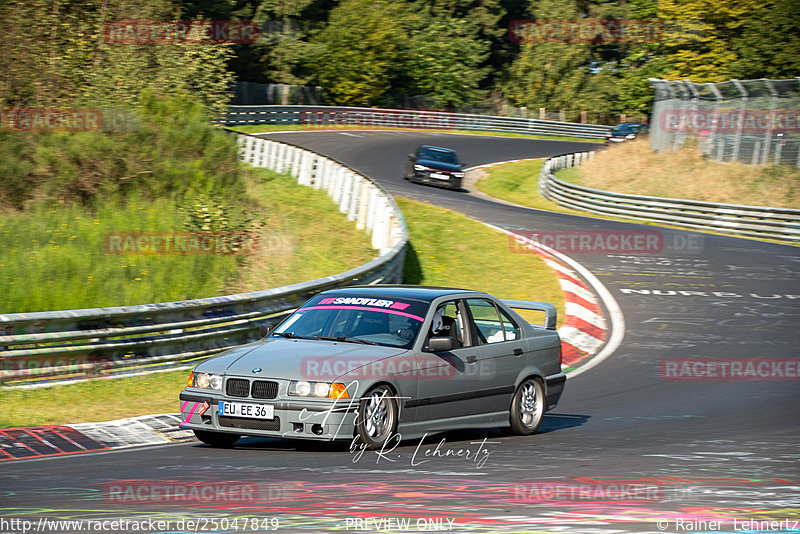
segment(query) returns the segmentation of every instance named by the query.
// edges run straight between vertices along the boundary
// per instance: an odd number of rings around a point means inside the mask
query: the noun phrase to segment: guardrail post
[[[272,170],[276,170],[275,154],[277,147],[278,143],[272,141],[268,141],[266,160],[267,162],[267,167]]]
[[[300,147],[296,147],[292,150],[294,155],[291,168],[292,174],[296,179],[300,177],[302,159],[305,151],[299,148]]]
[[[329,162],[329,160],[322,158],[317,158],[316,162],[317,164],[315,178],[313,185],[314,189],[320,190],[324,188],[327,182],[328,176],[327,177]]]
[[[267,140],[260,139],[259,148],[259,153],[258,164],[257,166],[261,167],[265,167],[266,163]]]
[[[355,174],[351,183],[351,190],[349,198],[349,204],[347,214],[347,220],[356,221],[359,215],[360,201],[360,197],[363,181],[361,177]]]
[[[340,212],[349,214],[350,206],[352,197],[353,185],[355,178],[354,174],[346,170],[345,169],[341,189],[340,199],[338,203]]]
[[[752,165],[756,165],[759,163],[761,147],[761,141],[759,140],[755,140],[751,162]]]
[[[311,185],[312,177],[313,153],[304,150],[301,151],[300,162],[298,173],[298,182],[300,185],[309,186]]]
[[[360,193],[358,201],[359,205],[357,212],[357,216],[356,225],[357,229],[364,229],[367,227],[367,223],[369,208],[369,202],[371,190],[374,186],[370,183],[365,182],[360,189]]]

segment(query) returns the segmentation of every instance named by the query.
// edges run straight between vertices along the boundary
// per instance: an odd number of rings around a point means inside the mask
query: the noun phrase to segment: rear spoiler
[[[540,311],[545,312],[545,323],[543,326],[547,329],[552,330],[556,330],[557,316],[557,312],[555,307],[553,304],[540,302],[515,300],[507,300],[503,299],[502,302],[513,309],[522,309]]]

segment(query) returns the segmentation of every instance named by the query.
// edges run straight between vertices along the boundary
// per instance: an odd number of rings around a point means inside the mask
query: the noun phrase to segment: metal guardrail
[[[209,356],[222,350],[252,342],[260,337],[262,325],[273,324],[313,295],[323,290],[354,284],[393,283],[401,281],[408,235],[403,216],[390,194],[378,184],[336,161],[314,152],[279,142],[239,134],[240,158],[257,166],[289,173],[303,185],[326,190],[349,219],[371,234],[373,247],[380,250],[380,256],[364,265],[333,276],[263,291],[177,302],[91,309],[9,314],[0,314],[0,380],[6,383],[20,382],[27,383],[73,380],[145,369],[151,370]]]
[[[539,191],[543,197],[569,208],[603,215],[735,234],[786,241],[796,243],[800,242],[800,210],[794,209],[727,204],[616,193],[570,184],[556,178],[552,172],[579,165],[594,156],[594,152],[582,152],[552,157],[544,162],[539,179]]]
[[[590,139],[604,138],[609,126],[565,122],[545,120],[430,111],[324,106],[269,106],[231,106],[226,115],[217,122],[227,125],[262,124],[324,126],[337,125],[346,125],[376,127],[394,127],[401,128],[474,130],[492,132],[506,132],[541,135],[580,137]]]

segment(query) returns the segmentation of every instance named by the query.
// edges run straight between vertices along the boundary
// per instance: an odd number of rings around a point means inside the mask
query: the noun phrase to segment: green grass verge
[[[0,389],[0,399],[7,408],[0,413],[0,424],[1,428],[104,421],[151,414],[179,412],[179,394],[187,382],[189,371],[171,371],[113,379],[96,379],[69,385],[30,389],[6,388]]]
[[[76,203],[63,207],[42,206],[31,211],[0,217],[0,290],[4,293],[2,311],[14,313],[141,304],[215,295],[236,272],[240,258],[233,256],[207,255],[172,255],[108,254],[105,249],[105,235],[126,232],[185,232],[183,215],[174,208],[174,203],[164,199],[149,201],[132,198],[121,207],[114,201],[103,202],[95,212]]]
[[[397,199],[408,224],[411,240],[404,273],[406,283],[448,286],[482,290],[503,298],[544,301],[556,304],[561,322],[564,310],[564,298],[554,274],[537,255],[514,253],[506,236],[492,230],[480,223],[452,211],[405,199]],[[70,385],[30,389],[0,389],[0,404],[15,407],[0,414],[0,427],[26,426],[101,421],[157,413],[169,413],[178,411],[178,396],[188,377],[188,370],[106,380],[100,379]],[[329,244],[332,239],[341,239],[317,218],[313,219]],[[321,262],[330,248],[317,246],[315,253]],[[542,317],[525,317],[540,322]],[[305,216],[312,217],[310,209]]]
[[[427,204],[400,198],[397,202],[404,214],[410,235],[410,243],[404,271],[404,282],[412,284],[455,287],[485,291],[500,298],[549,302],[555,304],[558,312],[560,327],[564,313],[564,297],[553,270],[536,254],[520,253],[511,244],[509,237],[461,214]],[[522,315],[533,322],[543,322],[543,316],[535,313]]]
[[[589,139],[577,137],[568,137],[545,135],[534,135],[510,132],[500,132],[473,130],[415,129],[396,128],[386,127],[375,127],[352,125],[327,125],[321,126],[287,125],[257,124],[253,125],[242,125],[228,127],[237,132],[253,134],[258,133],[285,131],[310,131],[333,130],[389,130],[457,134],[482,135],[501,137],[511,137],[550,140],[603,143],[605,139]]]
[[[260,231],[263,246],[260,254],[248,257],[234,281],[226,285],[225,291],[232,293],[261,290],[315,279],[343,272],[368,262],[378,256],[378,251],[372,249],[370,237],[361,230],[356,229],[355,222],[347,220],[347,215],[341,212],[325,191],[300,185],[291,177],[263,169],[253,168],[247,182],[248,197],[254,201],[258,211],[266,219]]]
[[[525,206],[548,211],[573,214],[583,214],[583,213],[561,207],[557,203],[542,198],[538,191],[538,181],[544,159],[539,159],[507,163],[493,166],[485,170],[488,177],[477,182],[476,186],[478,190],[493,197]]]
[[[14,313],[127,305],[174,301],[271,288],[335,274],[365,263],[376,256],[368,237],[340,212],[324,191],[298,185],[294,179],[263,169],[252,169],[246,172],[247,201],[264,222],[258,230],[260,244],[255,255],[110,254],[105,250],[106,235],[127,232],[186,232],[186,214],[177,201],[164,199],[148,200],[132,197],[121,203],[113,198],[102,200],[92,209],[77,203],[60,206],[42,206],[27,212],[8,214],[0,218],[0,290],[3,294],[2,312]]]

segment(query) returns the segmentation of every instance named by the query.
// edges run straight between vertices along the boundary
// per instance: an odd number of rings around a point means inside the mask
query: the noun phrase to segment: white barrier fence
[[[569,208],[608,216],[680,226],[797,243],[800,242],[800,210],[794,209],[739,205],[618,193],[599,190],[568,183],[556,178],[553,173],[558,170],[578,166],[594,156],[593,151],[551,157],[543,164],[539,179],[539,191],[543,197]]]
[[[353,126],[375,128],[436,129],[473,130],[491,132],[506,132],[563,137],[576,137],[590,139],[603,139],[610,126],[535,119],[417,110],[321,106],[297,106],[231,106],[228,111],[218,122],[228,125],[265,124],[279,125],[332,126]]]

